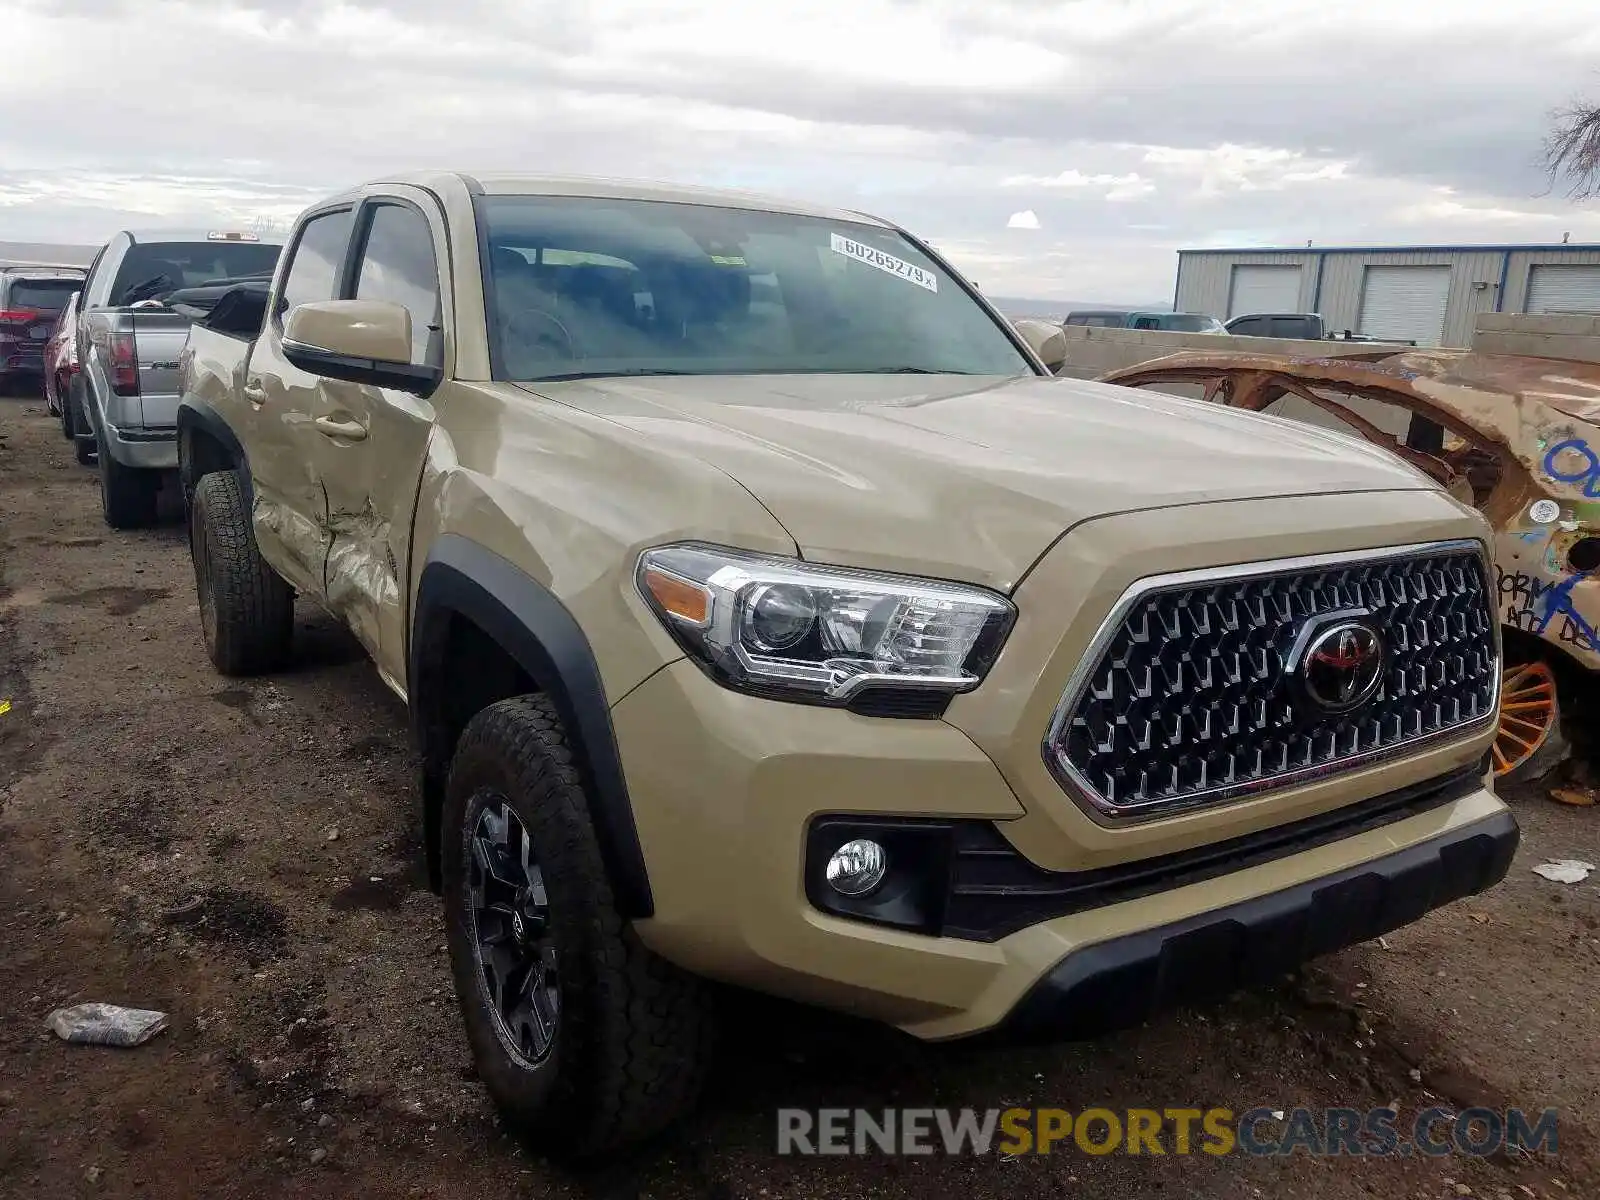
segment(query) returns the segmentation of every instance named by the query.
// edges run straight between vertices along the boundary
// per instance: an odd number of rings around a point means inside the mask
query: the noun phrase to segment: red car
[[[75,337],[74,337],[80,292],[73,292],[54,321],[43,351],[43,384],[46,401],[51,413],[61,418],[64,436],[70,439],[73,435],[72,416],[68,407],[71,380],[79,368]]]
[[[83,273],[76,269],[35,267],[0,264],[0,395],[8,394],[19,379],[43,375],[43,347],[54,326],[54,321],[69,297],[83,286]]]

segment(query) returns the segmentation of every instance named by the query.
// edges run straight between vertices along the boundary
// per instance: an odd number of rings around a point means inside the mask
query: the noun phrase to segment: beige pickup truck
[[[1046,329],[1011,326],[923,240],[862,213],[725,192],[588,180],[431,173],[377,182],[325,201],[299,219],[270,286],[240,286],[201,318],[183,355],[179,450],[205,643],[221,672],[272,671],[288,658],[297,592],[346,622],[409,710],[421,764],[418,805],[467,1031],[481,1078],[503,1112],[556,1154],[592,1157],[657,1132],[694,1102],[713,1034],[709,980],[762,990],[877,1019],[925,1039],[1089,1036],[1389,930],[1502,877],[1518,840],[1516,822],[1486,786],[1501,669],[1485,520],[1408,464],[1348,436],[1179,398],[1051,377]]]

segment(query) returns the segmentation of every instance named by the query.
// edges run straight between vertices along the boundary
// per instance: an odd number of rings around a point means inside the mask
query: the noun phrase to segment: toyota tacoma
[[[1519,838],[1515,820],[1486,784],[1497,713],[1500,648],[1483,518],[1401,459],[1346,435],[1180,398],[1052,377],[1060,330],[1007,321],[924,240],[867,214],[736,193],[595,180],[439,173],[391,178],[336,196],[302,214],[271,282],[243,283],[210,302],[182,353],[178,446],[205,647],[223,674],[273,671],[289,656],[297,593],[346,623],[409,711],[420,762],[419,819],[478,1076],[507,1117],[556,1154],[592,1157],[652,1135],[692,1105],[712,1041],[711,984],[736,984],[886,1022],[919,1038],[1090,1036],[1237,985],[1274,979],[1308,957],[1376,936],[1501,879]]]

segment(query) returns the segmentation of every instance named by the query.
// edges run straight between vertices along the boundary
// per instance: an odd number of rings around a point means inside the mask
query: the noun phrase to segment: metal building
[[[1298,249],[1197,249],[1180,251],[1174,305],[1177,310],[1205,313],[1225,320],[1249,313],[1319,312],[1329,332],[1348,330],[1371,336],[1409,340],[1425,346],[1468,346],[1478,313],[1600,312],[1600,244],[1566,244],[1390,247],[1317,247]]]

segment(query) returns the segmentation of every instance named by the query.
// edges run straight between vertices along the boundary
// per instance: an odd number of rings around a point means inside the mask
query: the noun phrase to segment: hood
[[[742,484],[784,524],[808,560],[961,579],[1009,591],[1033,562],[1070,527],[1095,517],[1158,507],[1333,492],[1431,488],[1433,483],[1397,458],[1356,439],[1303,424],[1154,392],[1062,378],[815,374],[625,378],[528,384],[524,389],[622,424],[661,445],[671,444],[714,465]]]

